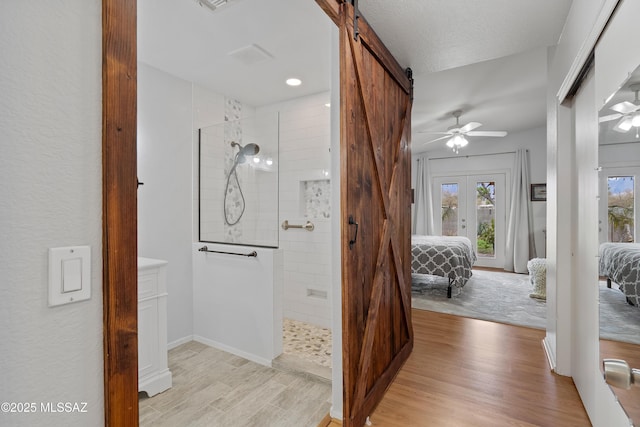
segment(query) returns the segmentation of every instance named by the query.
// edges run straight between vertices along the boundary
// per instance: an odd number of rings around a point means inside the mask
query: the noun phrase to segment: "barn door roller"
[[[358,0],[350,0],[352,5],[353,5],[354,10],[353,23],[353,28],[354,40],[357,41],[358,39],[359,34],[358,25],[359,13],[358,4]]]

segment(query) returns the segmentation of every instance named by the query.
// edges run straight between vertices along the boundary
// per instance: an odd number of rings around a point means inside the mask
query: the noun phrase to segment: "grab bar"
[[[287,230],[291,228],[301,229],[305,229],[308,231],[313,231],[315,227],[314,224],[309,221],[305,222],[307,223],[303,225],[293,225],[289,224],[288,220],[286,220],[282,223],[281,227],[285,230]]]
[[[245,253],[229,252],[221,251],[209,250],[207,246],[206,245],[197,250],[199,251],[204,252],[223,254],[242,256],[251,257],[257,257],[257,252],[253,251],[249,253]]]

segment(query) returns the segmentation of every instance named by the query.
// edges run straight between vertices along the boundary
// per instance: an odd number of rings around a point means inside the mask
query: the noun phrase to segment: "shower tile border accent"
[[[224,142],[225,164],[225,176],[228,176],[234,162],[234,151],[231,145],[232,141],[242,145],[242,127],[240,121],[242,114],[242,103],[233,99],[225,98],[225,105]],[[231,218],[236,218],[240,215],[242,208],[242,203],[239,189],[235,180],[230,180],[228,192],[228,198],[227,209]],[[224,241],[230,243],[236,243],[242,241],[242,228],[240,223],[232,226],[224,223]]]

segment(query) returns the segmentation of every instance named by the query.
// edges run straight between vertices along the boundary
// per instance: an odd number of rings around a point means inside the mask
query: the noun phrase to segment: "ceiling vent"
[[[217,9],[217,8],[225,5],[231,0],[195,0],[195,2],[199,4],[201,7],[205,7],[213,11]]]
[[[261,47],[255,44],[250,44],[250,45],[240,48],[228,53],[229,56],[237,60],[245,65],[250,66],[272,59],[273,57],[271,54]]]

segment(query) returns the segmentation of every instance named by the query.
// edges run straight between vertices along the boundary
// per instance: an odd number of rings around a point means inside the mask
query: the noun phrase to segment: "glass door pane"
[[[441,186],[441,210],[442,232],[442,236],[458,236],[459,193],[459,183],[443,183]]]
[[[635,204],[635,195],[634,176],[608,176],[607,183],[608,202],[607,207],[608,242],[635,242],[635,212],[634,208]]]
[[[476,182],[476,201],[475,205],[476,225],[476,235],[477,253],[478,257],[495,257],[495,221],[496,217],[495,194],[496,184],[492,181]]]

